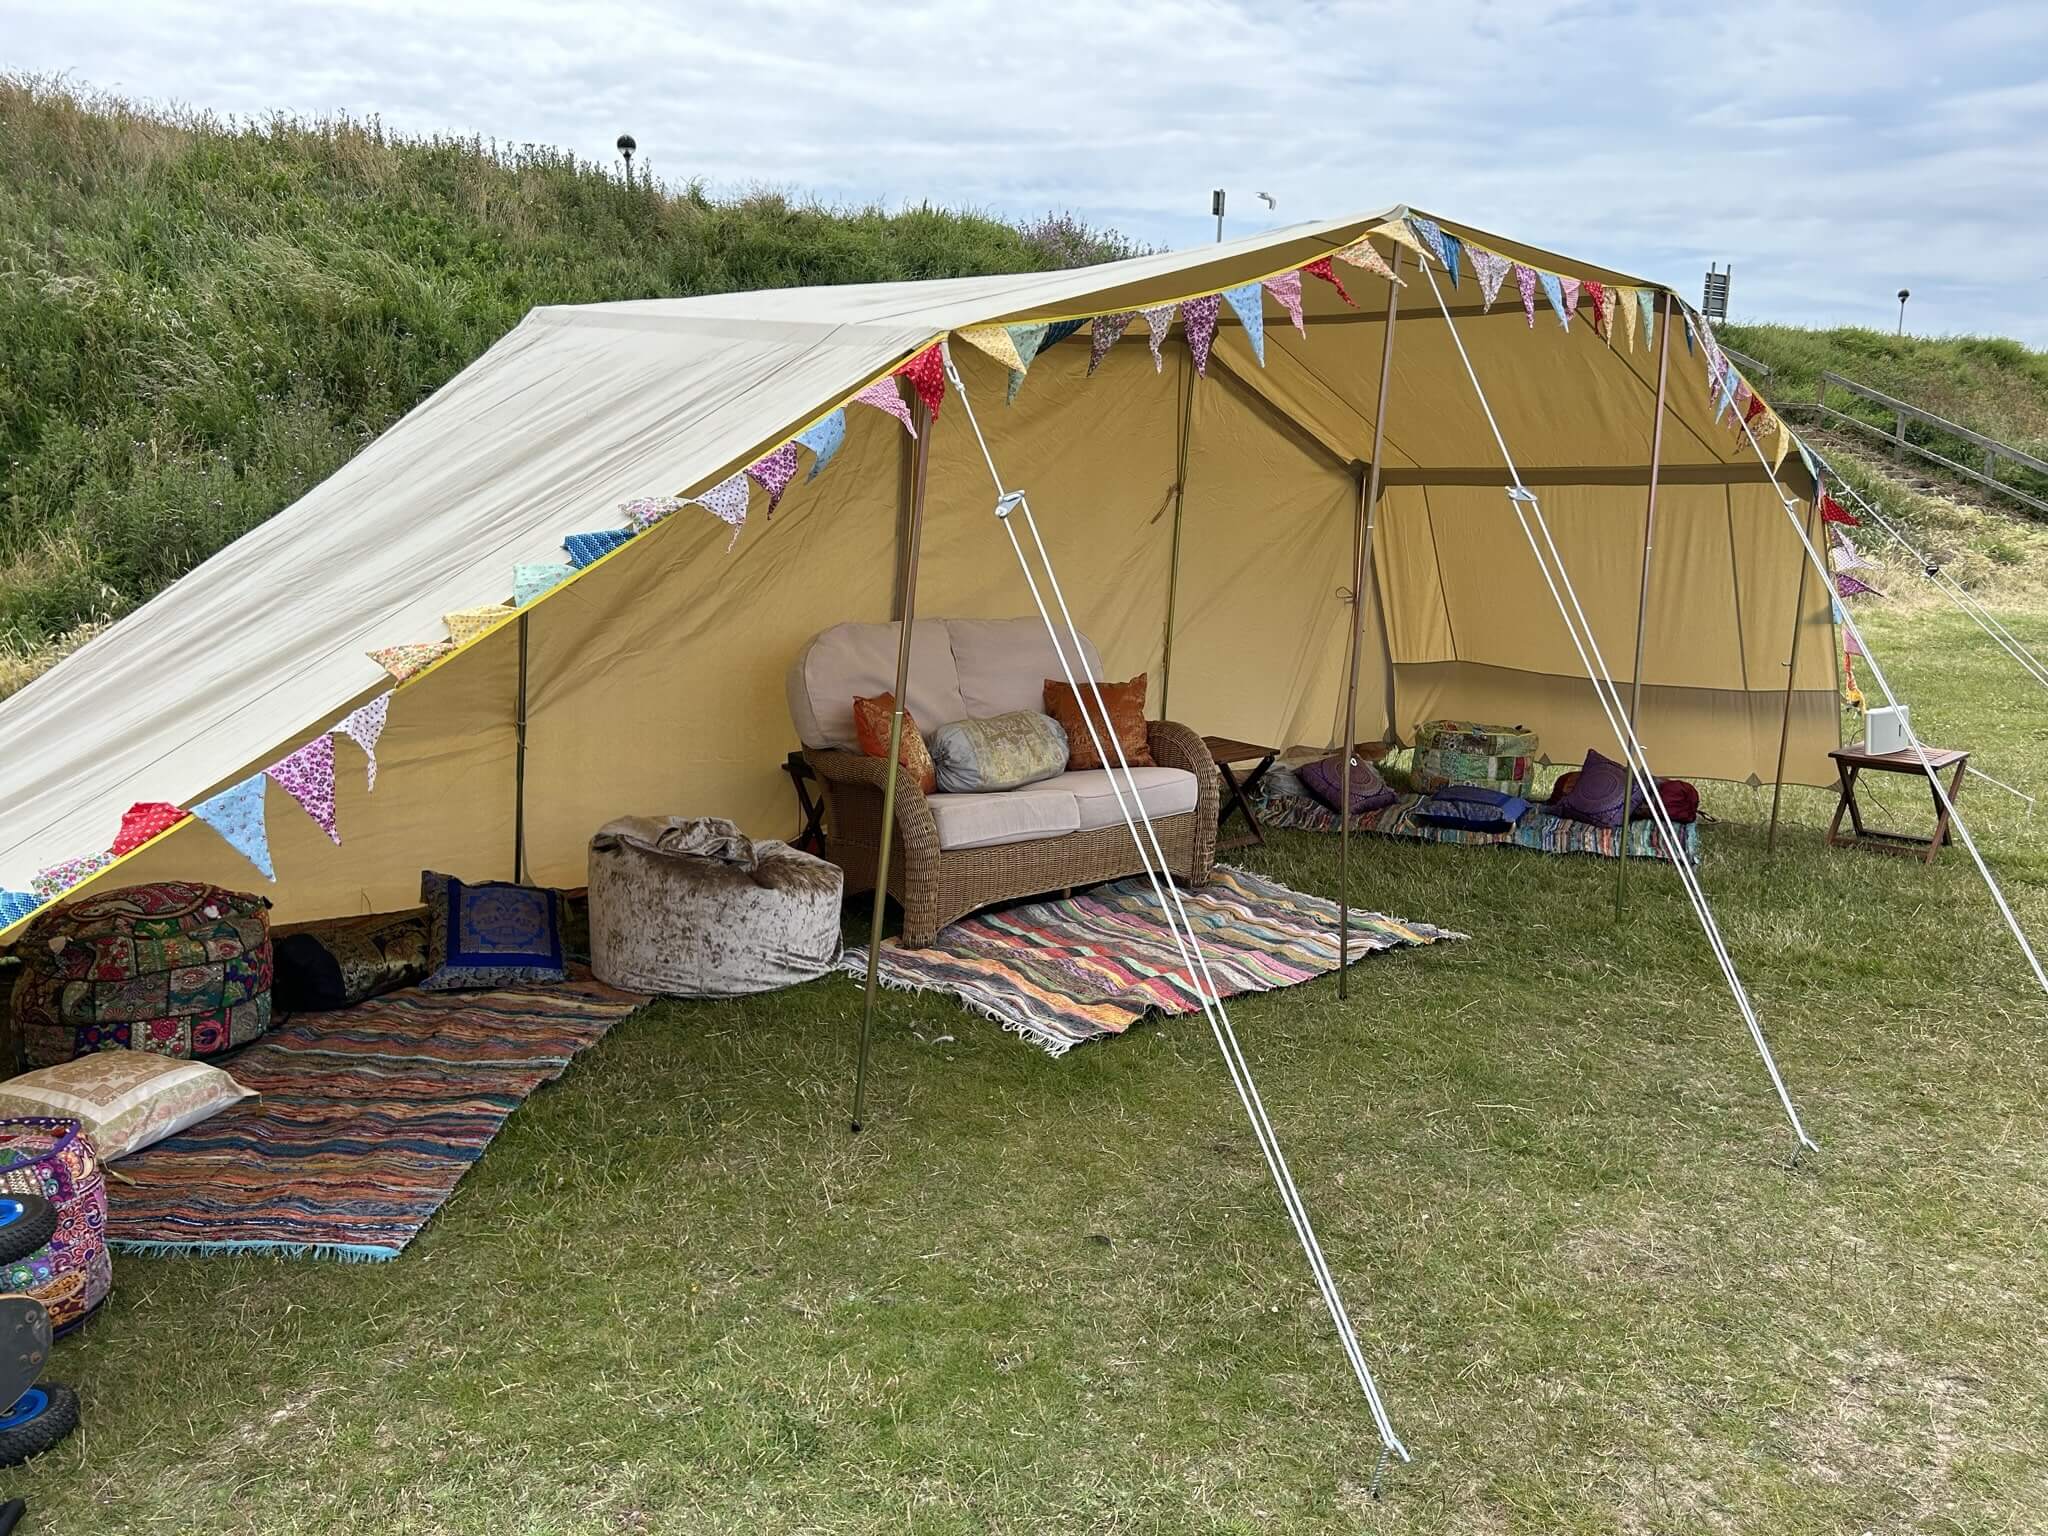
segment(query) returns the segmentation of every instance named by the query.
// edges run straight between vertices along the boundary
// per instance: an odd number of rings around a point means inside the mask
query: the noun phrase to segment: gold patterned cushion
[[[57,1117],[80,1121],[104,1161],[112,1161],[204,1120],[228,1106],[256,1096],[223,1071],[203,1063],[176,1060],[140,1051],[102,1051],[23,1075],[0,1084],[0,1117]]]
[[[852,711],[859,745],[864,755],[886,759],[893,715],[896,707],[894,693],[890,692],[871,697],[854,697]],[[910,711],[905,708],[898,760],[903,770],[910,774],[925,794],[932,794],[936,787],[935,769],[930,753]]]
[[[1017,711],[980,719],[965,719],[944,724],[933,733],[931,747],[939,789],[953,793],[977,793],[1009,790],[1058,775],[1066,769],[1069,748],[1064,729],[1048,715],[1027,711]]]

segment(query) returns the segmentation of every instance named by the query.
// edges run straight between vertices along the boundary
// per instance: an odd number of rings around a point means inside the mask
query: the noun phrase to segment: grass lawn
[[[0,1484],[31,1499],[34,1532],[1228,1532],[2023,1532],[2048,1523],[2048,1142],[2043,1002],[1959,847],[1934,869],[1821,847],[1827,800],[1800,790],[1776,861],[1763,857],[1768,792],[1713,788],[1703,876],[1821,1154],[1799,1163],[1765,1076],[1669,871],[1631,869],[1628,920],[1615,923],[1608,863],[1359,840],[1362,902],[1469,931],[1472,942],[1366,960],[1344,1005],[1331,979],[1232,1008],[1397,1425],[1418,1457],[1367,1499],[1377,1441],[1200,1019],[1172,1020],[1055,1062],[940,999],[885,994],[868,1133],[846,1134],[859,988],[841,979],[743,1003],[656,1006],[633,1019],[527,1105],[405,1257],[377,1267],[252,1260],[121,1260],[106,1313],[58,1351],[53,1374],[80,1386],[86,1423],[62,1450]],[[1971,744],[1998,777],[2047,791],[2048,700],[1952,615],[1877,611],[1868,624],[1927,738]],[[1974,780],[1962,802],[2025,921],[2048,941],[2048,823]],[[1295,832],[1248,862],[1299,887],[1334,892],[1335,839]],[[2048,647],[2048,615],[2010,613],[2015,630]],[[1925,802],[1904,779],[1877,792],[1904,813]]]

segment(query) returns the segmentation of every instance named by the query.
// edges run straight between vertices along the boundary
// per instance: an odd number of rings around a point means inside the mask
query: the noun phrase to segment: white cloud
[[[213,0],[76,0],[14,24],[6,62],[148,97],[238,113],[376,113],[396,129],[559,144],[604,161],[619,131],[631,131],[657,172],[730,190],[764,184],[846,201],[933,201],[1025,216],[1057,207],[1163,245],[1209,238],[1208,188],[1228,187],[1235,229],[1404,201],[1690,290],[1709,260],[1734,261],[1738,315],[1813,323],[1890,323],[1895,289],[1909,285],[1920,329],[2001,332],[2047,346],[2048,215],[2037,194],[2048,115],[2048,31],[2035,4],[1800,4],[1729,0],[1710,9],[1573,0],[1335,0],[1282,7],[1218,0],[845,7],[818,0],[680,5],[450,0],[424,7],[368,0],[252,7]],[[1253,193],[1280,198],[1268,217]]]

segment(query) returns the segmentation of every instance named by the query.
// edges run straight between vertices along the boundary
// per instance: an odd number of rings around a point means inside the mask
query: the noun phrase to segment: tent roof
[[[1220,244],[1061,272],[785,290],[541,309],[306,496],[210,559],[0,706],[0,887],[22,889],[37,869],[108,845],[124,809],[140,799],[191,804],[261,768],[388,684],[370,649],[443,639],[443,613],[506,600],[513,564],[559,560],[565,534],[618,526],[621,501],[707,485],[746,464],[937,336],[970,324],[1134,309],[1250,281],[1338,248],[1406,209],[1302,224]],[[1390,433],[1389,465],[1451,467],[1494,460],[1460,375],[1461,410]],[[1341,456],[1360,438],[1360,402],[1275,370],[1274,379],[1242,379]],[[1735,463],[1698,382],[1672,396],[1674,415],[1692,430],[1667,437],[1667,463]],[[1610,420],[1600,441],[1547,437],[1543,450],[1565,465],[1641,464],[1643,427],[1619,434]],[[1442,227],[1519,261],[1662,292],[1662,287],[1446,222]],[[1646,354],[1632,362],[1611,418],[1647,416]],[[1310,323],[1351,317],[1324,284],[1309,284]],[[1346,268],[1367,320],[1385,283]],[[1431,297],[1411,284],[1404,302],[1421,319]],[[1520,324],[1512,283],[1499,308],[1515,313],[1490,323]]]

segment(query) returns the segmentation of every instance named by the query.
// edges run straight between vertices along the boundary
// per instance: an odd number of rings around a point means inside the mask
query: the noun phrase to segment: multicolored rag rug
[[[1533,805],[1508,832],[1488,832],[1435,826],[1413,819],[1425,796],[1406,794],[1382,808],[1354,816],[1353,830],[1403,839],[1475,845],[1501,845],[1548,853],[1619,857],[1624,835],[1619,827],[1602,827],[1548,813],[1541,805]],[[1308,796],[1269,791],[1263,781],[1250,795],[1262,826],[1325,831],[1339,830],[1338,813]],[[1626,844],[1629,857],[1663,859],[1662,835],[1651,819],[1636,819],[1629,824]],[[1687,858],[1696,865],[1699,861],[1700,836],[1697,822],[1677,825]]]
[[[436,1212],[521,1102],[646,1000],[596,983],[578,966],[566,985],[471,993],[398,991],[342,1011],[304,1014],[220,1064],[260,1095],[121,1161],[109,1188],[108,1238],[118,1251],[145,1254],[260,1252],[361,1261],[393,1259]]]
[[[1083,1042],[1120,1034],[1151,1011],[1174,1015],[1199,1012],[1201,1004],[1147,879],[1140,876],[1093,888],[1080,895],[979,913],[944,927],[931,947],[911,950],[885,940],[878,975],[891,989],[943,991],[1057,1057]],[[1226,997],[1295,985],[1338,969],[1338,905],[1250,873],[1219,865],[1212,884],[1182,895],[1218,990]],[[1356,909],[1350,913],[1352,960],[1385,950],[1465,936]],[[866,976],[865,947],[847,950],[840,968],[856,978]]]

